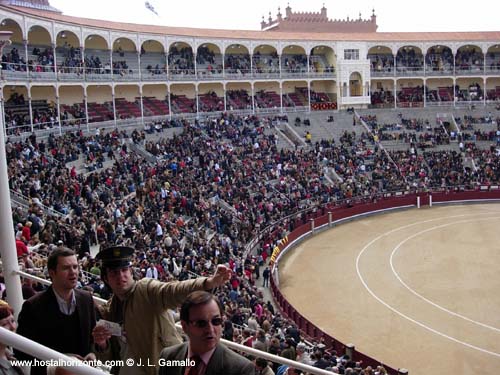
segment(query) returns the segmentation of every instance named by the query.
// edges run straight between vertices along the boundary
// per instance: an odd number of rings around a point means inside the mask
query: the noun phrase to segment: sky
[[[369,19],[374,8],[380,32],[422,32],[459,31],[500,31],[500,0],[477,0],[473,1],[447,0],[336,0],[251,0],[247,1],[237,0],[148,0],[159,15],[156,15],[145,7],[145,0],[50,0],[50,4],[60,10],[66,15],[112,21],[172,26],[219,29],[260,30],[260,23],[264,14],[266,22],[270,11],[274,20],[279,6],[283,15],[288,4],[295,11],[319,12],[324,3],[330,19],[357,19],[360,12],[363,19]]]

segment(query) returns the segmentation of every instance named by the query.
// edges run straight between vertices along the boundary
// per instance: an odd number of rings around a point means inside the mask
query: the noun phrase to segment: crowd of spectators
[[[444,47],[439,49],[431,48],[428,52],[425,57],[426,64],[430,69],[432,71],[436,71],[441,72],[446,71],[450,72],[453,71],[454,62],[453,59],[453,54],[450,48]]]
[[[33,59],[28,59],[28,68],[30,72],[54,72],[54,55],[52,47],[47,47],[42,50],[38,47],[34,47],[32,51],[32,55]]]
[[[179,49],[174,45],[170,50],[168,57],[168,61],[170,73],[175,74],[194,74],[194,59],[192,49],[189,47],[184,47]]]
[[[200,46],[197,53],[196,58],[197,69],[198,75],[202,76],[205,75],[222,74],[222,56],[209,49],[208,47]]]
[[[252,109],[252,101],[251,97],[246,90],[242,89],[238,90],[226,90],[226,94],[228,105],[228,110],[247,109]]]
[[[57,111],[53,103],[48,103],[44,100],[33,100],[31,104],[31,110],[32,118],[30,116],[30,112],[28,104],[25,100],[23,94],[13,93],[5,103],[5,126],[8,135],[17,135],[24,132],[31,132],[31,118],[33,119],[33,129],[37,130],[53,128],[58,126],[58,116]]]
[[[397,92],[397,99],[398,103],[423,103],[424,91],[424,87],[422,86],[418,86],[414,87],[403,87],[398,91]]]
[[[146,67],[146,71],[153,76],[157,75],[161,75],[166,73],[167,69],[166,65],[164,63],[161,67],[159,63],[155,65],[149,64]]]
[[[58,70],[59,73],[71,73],[79,75],[83,74],[84,68],[84,62],[82,61],[82,57],[80,48],[76,48],[70,45],[66,42],[63,46],[56,49],[58,62],[59,65]],[[60,60],[62,56],[62,62]]]
[[[226,73],[231,74],[244,75],[250,73],[251,69],[250,55],[240,54],[230,54],[226,55],[225,64],[224,68]]]
[[[43,242],[24,263],[37,272],[43,272],[43,264],[37,257],[48,252],[61,241],[67,246],[78,249],[82,260],[82,267],[87,273],[81,284],[105,298],[109,293],[95,275],[99,272],[89,254],[89,246],[94,244],[133,243],[137,250],[134,266],[141,276],[155,275],[162,280],[190,278],[193,273],[205,275],[219,262],[228,262],[235,273],[230,286],[220,291],[219,297],[226,307],[228,320],[235,324],[232,340],[242,341],[258,334],[243,327],[253,313],[270,334],[281,334],[284,342],[287,322],[278,315],[271,312],[272,306],[264,301],[257,283],[268,252],[263,252],[260,257],[245,259],[241,257],[244,243],[254,234],[255,223],[244,217],[248,200],[242,200],[236,217],[220,208],[210,193],[220,191],[230,203],[227,191],[229,185],[214,182],[225,180],[222,168],[230,175],[229,165],[234,166],[240,156],[261,147],[264,155],[274,147],[273,137],[265,135],[257,119],[247,119],[241,132],[235,127],[225,134],[242,148],[234,158],[229,149],[225,149],[223,142],[215,142],[207,148],[207,139],[203,138],[200,130],[190,126],[182,136],[145,146],[160,157],[159,164],[140,167],[147,164],[140,156],[130,153],[124,141],[127,134],[115,131],[105,135],[97,134],[89,137],[73,134],[38,142],[32,137],[24,143],[8,143],[7,150],[11,188],[30,198],[33,203],[26,216],[16,209],[14,213],[15,226],[32,221],[30,238],[23,238],[32,248]],[[64,166],[82,155],[91,158],[106,157],[120,159],[112,169],[80,175]],[[250,197],[261,202],[262,207],[252,207],[252,213],[260,217],[260,222],[279,218],[279,211],[257,197]],[[258,158],[236,170],[232,178],[254,168],[265,170]],[[216,120],[205,129],[214,140],[220,130]],[[42,218],[44,205],[50,206],[60,214]],[[238,187],[238,200],[243,199],[244,180]],[[248,185],[258,189],[253,177],[249,176]],[[184,149],[185,159],[174,154]],[[286,198],[276,192],[277,203]],[[204,180],[207,188],[197,182]]]
[[[484,91],[479,83],[476,82],[471,84],[465,88],[462,88],[458,85],[455,86],[455,96],[457,101],[482,101],[484,97]]]
[[[371,70],[374,72],[389,72],[393,71],[394,67],[394,58],[392,54],[369,54],[368,57],[370,61],[371,66]]]
[[[457,51],[455,59],[455,69],[461,71],[482,71],[484,68],[484,54],[480,51],[478,51],[474,48],[469,49],[467,48],[462,48]]]
[[[100,56],[91,54],[90,56],[85,56],[84,63],[85,69],[85,73],[90,75],[95,74],[111,74],[111,66],[110,61],[102,62]]]
[[[428,119],[414,118],[406,118],[400,115],[398,122],[379,124],[376,115],[372,116],[363,116],[362,118],[376,136],[378,141],[398,141],[404,143],[409,143],[411,147],[417,147],[422,149],[439,145],[446,145],[450,143],[451,135],[444,127],[444,122],[436,121],[436,126],[432,127]]]
[[[394,96],[392,91],[391,90],[387,90],[382,87],[377,91],[372,91],[371,94],[371,104],[375,106],[394,105]]]
[[[212,65],[216,63],[216,56],[215,52],[211,50],[206,46],[200,46],[197,51],[196,60],[197,64],[205,65],[206,64],[212,64]]]
[[[7,71],[16,71],[25,72],[27,68],[26,65],[26,61],[24,56],[20,56],[19,51],[17,47],[13,47],[9,52],[2,55],[2,70]]]
[[[32,202],[27,212],[16,207],[13,214],[22,267],[38,274],[44,273],[44,255],[60,244],[76,249],[80,256],[83,271],[81,285],[106,299],[110,293],[99,278],[99,269],[90,254],[91,245],[129,244],[136,248],[133,266],[139,277],[154,277],[161,280],[186,279],[194,276],[211,274],[218,263],[228,263],[235,274],[229,285],[220,289],[217,294],[225,309],[227,318],[224,324],[224,338],[319,367],[342,371],[361,366],[341,354],[335,353],[318,341],[304,350],[303,338],[293,324],[282,317],[264,297],[261,290],[264,270],[271,251],[278,241],[306,219],[300,210],[312,207],[321,212],[327,203],[333,205],[359,197],[372,199],[384,191],[467,185],[500,182],[499,157],[491,150],[479,150],[466,143],[467,156],[476,159],[480,169],[469,168],[462,153],[454,151],[437,151],[421,153],[411,147],[406,151],[382,152],[372,132],[345,132],[336,139],[321,139],[302,150],[278,149],[275,126],[287,118],[266,118],[223,115],[204,121],[182,122],[183,133],[169,138],[148,138],[138,129],[131,134],[116,130],[84,136],[81,132],[71,132],[59,137],[50,136],[47,140],[38,140],[34,134],[24,141],[6,143],[10,188]],[[246,257],[246,244],[268,226],[291,214],[296,216],[283,221],[259,241],[255,252]],[[420,119],[402,119],[407,131],[422,131],[429,125]],[[96,163],[95,170],[80,172],[66,163],[78,161]],[[155,161],[151,162],[142,154],[131,150],[129,140],[143,148]],[[368,116],[363,119],[374,131],[378,128],[376,116]],[[330,168],[336,177],[329,181],[325,174]],[[103,161],[113,161],[112,167],[104,168]],[[33,250],[27,253],[21,243]]]
[[[500,57],[498,53],[492,52],[490,53],[488,53],[486,59],[486,65],[491,71],[500,70]]]
[[[255,52],[252,57],[253,59],[253,73],[261,74],[272,73],[280,73],[280,63],[278,54],[275,52],[265,55],[260,53],[260,51]]]
[[[396,67],[398,72],[413,72],[419,70],[423,70],[424,62],[424,58],[422,54],[417,52],[414,48],[406,48],[406,47],[398,50],[396,57]]]
[[[307,56],[298,54],[296,55],[287,55],[281,55],[281,71],[285,73],[303,73],[307,72]]]

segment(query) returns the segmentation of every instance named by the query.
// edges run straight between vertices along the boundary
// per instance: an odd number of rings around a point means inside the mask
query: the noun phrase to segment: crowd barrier
[[[334,337],[326,333],[302,315],[290,304],[280,291],[278,278],[275,276],[280,257],[287,251],[292,249],[298,242],[313,234],[320,229],[326,229],[334,225],[361,217],[393,210],[417,207],[417,198],[419,198],[420,206],[458,203],[462,204],[493,201],[500,201],[500,191],[498,186],[480,186],[476,190],[466,191],[453,191],[447,190],[422,193],[407,193],[401,192],[391,193],[368,202],[343,202],[342,205],[324,207],[295,220],[294,228],[288,235],[286,241],[281,241],[277,246],[278,255],[272,269],[272,276],[270,281],[272,296],[284,315],[295,322],[300,330],[311,340],[317,340],[323,338],[327,347],[336,351],[338,355],[349,354],[354,361],[362,361],[363,367],[370,366],[375,369],[378,365],[383,365],[389,374],[393,375],[408,373],[404,368],[395,369],[377,360],[355,350],[355,345],[341,342]]]

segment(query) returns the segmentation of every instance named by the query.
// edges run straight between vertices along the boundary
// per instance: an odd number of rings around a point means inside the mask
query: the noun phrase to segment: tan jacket
[[[207,278],[201,277],[196,279],[179,282],[162,282],[152,279],[142,279],[136,282],[121,304],[114,295],[108,302],[103,313],[103,318],[110,321],[121,323],[126,335],[126,352],[120,355],[120,346],[118,342],[119,338],[113,337],[107,351],[103,353],[98,353],[98,357],[103,360],[112,359],[133,359],[135,364],[141,363],[140,367],[123,366],[120,370],[120,375],[133,374],[156,374],[160,353],[163,348],[181,343],[182,339],[176,329],[174,320],[167,310],[176,308],[181,305],[189,293],[196,290],[204,290],[204,285]],[[123,314],[118,310],[123,309]],[[123,315],[123,321],[119,320]]]

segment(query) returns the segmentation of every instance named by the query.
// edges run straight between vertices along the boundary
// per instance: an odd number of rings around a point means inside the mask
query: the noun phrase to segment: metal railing
[[[50,207],[44,205],[40,203],[36,203],[37,206],[42,209],[45,213],[46,214],[57,217],[62,218],[67,217],[64,214]],[[11,197],[14,197],[14,199],[19,199],[18,203],[22,204],[24,207],[25,203],[23,202],[30,202],[30,198],[14,190],[10,190]]]
[[[100,369],[91,367],[85,363],[49,348],[15,333],[12,332],[0,326],[0,342],[4,344],[12,347],[41,360],[51,365],[53,364],[59,367],[63,367],[75,374],[88,375],[101,375],[108,374]]]

